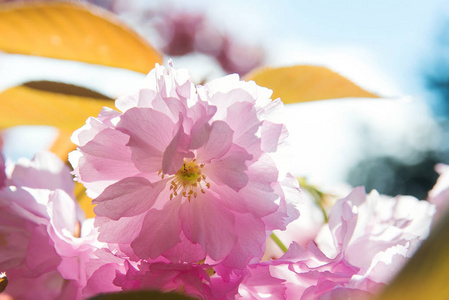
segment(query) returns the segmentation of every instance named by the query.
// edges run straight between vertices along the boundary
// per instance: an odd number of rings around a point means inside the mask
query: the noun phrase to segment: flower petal
[[[216,198],[210,193],[206,195],[201,194],[190,202],[186,201],[182,204],[179,214],[181,221],[183,232],[188,239],[195,243],[199,243],[210,257],[217,261],[224,258],[229,254],[237,241],[237,234],[235,231],[235,222],[234,215],[225,208],[221,206]]]
[[[211,126],[209,137],[207,141],[204,146],[199,149],[197,153],[198,159],[202,162],[208,162],[212,159],[217,159],[222,157],[228,152],[232,145],[233,133],[232,129],[223,121],[214,121]]]
[[[131,217],[123,217],[116,221],[106,217],[96,216],[94,225],[99,228],[99,233],[98,240],[102,242],[114,243],[123,244],[130,244],[137,236],[140,232],[145,214],[135,216]]]
[[[98,133],[90,142],[85,145],[79,147],[85,157],[85,161],[83,165],[79,170],[81,180],[86,182],[109,180],[120,180],[126,177],[134,176],[139,173],[131,160],[131,151],[126,145],[129,140],[129,136],[120,131],[108,128]]]
[[[170,143],[167,147],[163,155],[162,166],[162,172],[166,174],[173,174],[177,172],[181,167],[183,163],[185,157],[193,158],[193,153],[188,153],[188,145],[190,142],[189,138],[184,132],[182,124],[183,118],[180,114],[178,125],[177,123],[178,128],[177,132]]]
[[[118,220],[122,217],[131,217],[143,213],[151,208],[157,199],[157,197],[165,187],[165,182],[163,181],[159,182],[154,185],[144,178],[136,177],[130,177],[122,180],[106,188],[100,196],[93,200],[93,203],[98,205],[93,209],[97,216],[106,216],[114,220]]]
[[[238,102],[233,104],[227,108],[227,113],[225,119],[226,122],[234,132],[233,141],[236,144],[242,147],[254,155],[255,153],[260,152],[260,139],[256,135],[257,132],[262,123],[260,119],[258,118],[256,110],[253,103],[245,102]]]
[[[275,212],[280,205],[275,201],[280,197],[271,186],[273,182],[276,182],[278,177],[278,172],[274,164],[274,163],[268,155],[262,155],[255,164],[250,165],[247,172],[248,176],[248,184],[237,192],[229,187],[224,186],[216,190],[225,206],[232,210],[243,213],[250,213],[257,217],[263,217]]]
[[[204,259],[206,255],[200,244],[194,243],[187,239],[182,231],[179,236],[181,240],[181,242],[177,244],[173,247],[163,253],[163,256],[170,260],[173,263],[196,263]]]
[[[173,247],[180,242],[179,233],[181,229],[179,224],[178,213],[180,202],[180,197],[176,197],[167,203],[162,210],[151,209],[145,216],[142,226],[142,229],[136,239],[130,244],[137,256],[143,259],[152,258],[156,258],[169,249]]]
[[[260,219],[256,218],[250,214],[239,214],[235,219],[235,231],[240,233],[236,244],[230,253],[223,262],[223,265],[229,268],[236,268],[241,269],[245,268],[252,259],[259,261],[264,253],[266,237],[264,224]]]
[[[247,153],[246,150],[234,144],[224,156],[218,159],[211,160],[211,163],[205,165],[204,172],[214,183],[222,186],[226,185],[237,191],[244,187],[248,181],[248,176],[245,172],[247,169],[245,162],[252,159],[252,156]]]
[[[132,159],[137,169],[143,172],[158,172],[162,167],[162,159],[164,151],[171,141],[176,132],[174,132],[175,124],[167,115],[150,108],[131,108],[123,114],[120,121],[117,125],[117,128],[131,137],[128,144],[132,152]]]

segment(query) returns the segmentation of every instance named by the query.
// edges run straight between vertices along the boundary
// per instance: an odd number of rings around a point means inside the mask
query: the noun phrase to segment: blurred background
[[[304,1],[233,0],[225,1],[208,0],[186,1],[91,0],[90,2],[116,14],[132,28],[147,38],[150,43],[163,54],[166,62],[171,57],[176,68],[187,67],[198,84],[232,72],[244,76],[253,69],[264,66],[286,66],[304,64],[324,66],[348,78],[366,90],[380,95],[383,99],[352,99],[330,100],[286,105],[286,122],[289,127],[294,154],[289,158],[294,175],[308,177],[310,182],[326,189],[346,183],[354,186],[365,185],[368,191],[374,188],[387,195],[408,194],[424,200],[438,177],[433,167],[437,162],[449,163],[449,2],[442,0],[386,0],[378,1],[358,0],[336,1],[326,0]],[[49,59],[0,54],[0,90],[37,77],[53,80],[57,79],[92,88],[104,87],[99,91],[114,98],[139,86],[142,75],[129,71],[111,74],[106,67],[90,67],[80,63],[64,62],[52,63]],[[55,134],[52,128],[25,128],[4,130],[4,151],[11,160],[21,156],[31,156],[34,150],[50,145]]]

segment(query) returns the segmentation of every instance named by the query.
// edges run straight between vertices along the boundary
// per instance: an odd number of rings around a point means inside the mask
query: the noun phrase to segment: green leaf
[[[123,292],[103,294],[98,295],[88,299],[89,300],[150,300],[148,299],[155,300],[188,300],[195,299],[190,297],[171,292],[167,293],[163,293],[158,291],[132,291],[128,292]]]
[[[265,68],[254,71],[246,76],[244,80],[254,80],[258,85],[266,87],[273,90],[272,100],[280,97],[284,103],[293,103],[320,100],[353,97],[379,98],[379,96],[364,90],[346,78],[324,67],[302,65],[292,66],[293,67]]]
[[[140,36],[121,22],[116,16],[95,6],[81,3],[52,1],[44,2],[18,2],[0,5],[0,50],[9,53],[32,55],[78,61],[128,69],[147,74],[157,63],[161,63],[162,59],[161,55]]]

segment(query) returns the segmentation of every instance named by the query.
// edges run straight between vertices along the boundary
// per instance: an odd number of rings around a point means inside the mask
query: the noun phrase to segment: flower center
[[[184,161],[183,166],[178,170],[170,184],[170,190],[174,191],[170,195],[170,199],[171,199],[179,194],[187,198],[190,203],[192,195],[196,199],[198,192],[205,193],[204,188],[210,189],[210,183],[206,182],[206,177],[201,171],[205,164],[198,164],[195,159]]]

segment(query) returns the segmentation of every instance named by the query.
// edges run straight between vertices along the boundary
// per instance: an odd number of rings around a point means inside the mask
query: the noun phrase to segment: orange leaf
[[[9,53],[31,55],[70,60],[122,68],[147,73],[154,68],[155,63],[161,63],[161,55],[136,33],[125,25],[113,14],[92,5],[69,2],[53,2],[21,2],[0,5],[0,50]]]
[[[266,87],[273,90],[273,99],[280,98],[285,103],[292,103],[339,98],[354,97],[359,97],[378,98],[379,96],[364,90],[346,78],[324,67],[302,65],[292,66],[293,67],[265,68],[254,71],[246,76],[244,80],[254,80],[258,85]]]

